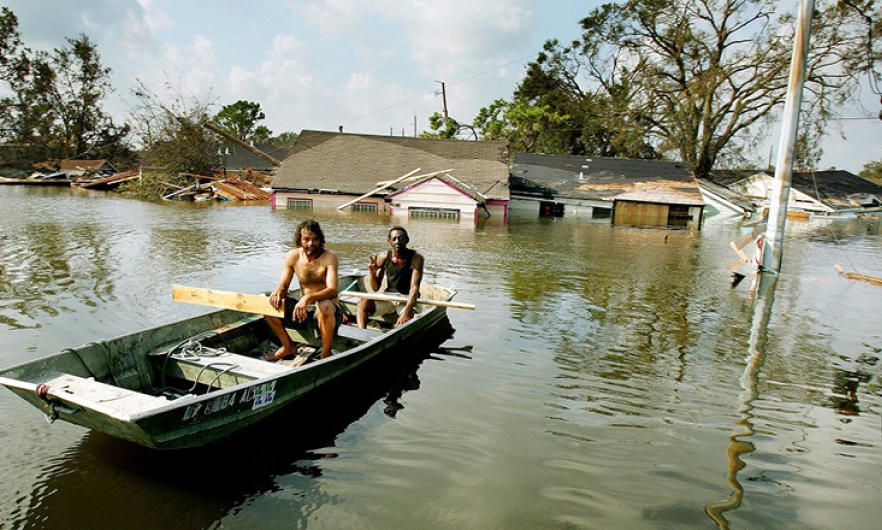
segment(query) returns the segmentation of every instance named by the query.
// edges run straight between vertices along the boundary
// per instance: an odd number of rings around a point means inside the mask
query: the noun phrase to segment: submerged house
[[[843,170],[826,170],[824,171],[794,171],[792,175],[787,208],[789,213],[794,216],[816,214],[829,214],[847,212],[877,211],[882,205],[882,186]],[[708,179],[713,183],[737,194],[756,205],[758,210],[768,208],[772,192],[775,186],[775,171],[767,171],[720,171],[712,172]]]
[[[605,218],[612,218],[612,223],[640,226],[658,226],[700,229],[703,211],[705,204],[694,176],[687,165],[677,162],[526,153],[516,153],[511,173],[512,210],[535,212],[539,216]]]
[[[508,179],[508,144],[504,142],[482,142],[326,132],[305,130],[282,163],[272,183],[272,204],[274,208],[313,210],[319,208],[333,208],[400,216],[468,220],[491,217],[505,219],[508,213],[509,198]]]

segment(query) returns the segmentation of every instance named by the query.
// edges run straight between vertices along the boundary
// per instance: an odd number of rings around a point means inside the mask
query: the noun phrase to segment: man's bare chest
[[[317,261],[311,263],[304,260],[300,262],[296,268],[298,279],[301,285],[305,287],[324,285],[326,281],[327,267]]]

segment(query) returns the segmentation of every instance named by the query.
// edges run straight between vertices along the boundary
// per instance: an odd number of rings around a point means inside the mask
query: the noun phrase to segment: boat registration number
[[[276,381],[270,381],[265,383],[260,384],[249,387],[241,391],[241,393],[235,392],[218,397],[206,402],[190,405],[185,410],[183,420],[186,421],[197,419],[198,415],[207,416],[218,412],[237,404],[252,403],[252,411],[269,405],[273,402],[276,392]]]

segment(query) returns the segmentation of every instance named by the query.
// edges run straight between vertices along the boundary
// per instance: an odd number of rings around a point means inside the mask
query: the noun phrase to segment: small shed
[[[704,202],[700,194],[683,193],[667,188],[655,187],[619,194],[614,201],[614,207],[613,224],[624,224],[636,226],[660,226],[677,227],[700,230],[701,222],[704,206]]]

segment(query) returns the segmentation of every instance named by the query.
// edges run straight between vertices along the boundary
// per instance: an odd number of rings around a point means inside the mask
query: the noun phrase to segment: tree
[[[251,140],[252,136],[255,132],[256,123],[266,118],[259,103],[240,100],[233,104],[224,106],[217,114],[214,118],[214,122],[219,126],[231,134],[243,141]],[[264,127],[265,131],[271,133],[269,130]]]
[[[597,156],[620,156],[638,158],[654,158],[658,156],[647,141],[642,127],[635,126],[638,114],[627,111],[633,94],[625,78],[614,86],[611,82],[604,91],[584,91],[576,80],[578,66],[562,54],[554,58],[559,63],[547,69],[537,62],[529,65],[527,75],[517,88],[512,101],[498,100],[489,107],[481,109],[473,124],[485,138],[508,138],[514,151],[578,154]],[[546,50],[558,45],[557,40],[546,43]]]
[[[563,152],[621,156],[658,153],[687,161],[698,176],[705,176],[719,159],[742,159],[785,101],[792,51],[792,15],[778,12],[779,3],[772,0],[632,0],[595,9],[582,22],[582,38],[567,45],[549,40],[519,87],[513,101],[530,105],[559,122],[556,139],[538,137],[547,145]],[[850,99],[856,86],[855,79],[866,67],[868,43],[862,27],[863,19],[852,9],[833,1],[815,13],[802,117],[805,147],[817,146],[816,138],[837,106]],[[871,13],[873,0],[851,1]],[[809,161],[814,157],[804,152],[802,159]]]
[[[429,119],[430,130],[435,132],[424,131],[419,134],[419,138],[449,139],[455,138],[460,125],[455,119],[449,117],[445,119],[442,115],[436,112]]]
[[[52,69],[55,73],[55,78],[48,95],[49,104],[55,117],[52,140],[67,157],[83,157],[89,155],[94,149],[119,143],[126,137],[129,131],[129,125],[117,127],[109,116],[101,109],[100,103],[113,91],[109,80],[111,69],[102,67],[96,46],[87,36],[81,35],[76,39],[67,39],[68,47],[56,49],[51,59]]]
[[[875,161],[865,164],[864,168],[859,174],[860,177],[871,181],[882,186],[882,160]]]
[[[51,54],[33,51],[23,46],[18,31],[18,22],[13,12],[5,7],[0,12],[0,79],[8,86],[10,95],[0,99],[0,137],[8,141],[27,146],[37,145],[46,147],[50,156],[55,158],[112,156],[130,158],[131,151],[125,141],[129,131],[128,125],[116,126],[111,118],[102,110],[101,104],[113,90],[109,81],[111,70],[102,66],[96,45],[85,35],[67,40],[67,46],[54,50]]]
[[[274,146],[279,147],[289,147],[293,145],[300,139],[300,135],[298,133],[291,131],[285,131],[276,136],[273,136],[268,139],[268,143]]]
[[[262,125],[255,128],[251,136],[251,140],[257,143],[268,143],[272,137],[272,131],[268,128]]]
[[[203,98],[187,98],[167,83],[167,87],[174,96],[172,102],[163,102],[161,98],[142,84],[133,92],[139,103],[133,113],[132,120],[134,131],[143,147],[142,160],[144,164],[161,170],[169,182],[176,185],[188,185],[188,180],[181,173],[192,173],[210,176],[221,164],[216,137],[203,124],[209,121],[210,95]],[[155,195],[158,191],[149,187],[143,191],[145,195]]]
[[[0,12],[0,78],[7,86],[9,95],[0,98],[0,133],[5,141],[23,145],[30,145],[40,142],[51,132],[52,120],[48,100],[48,94],[54,82],[54,75],[45,52],[33,52],[22,44],[18,30],[18,18],[6,6]]]

